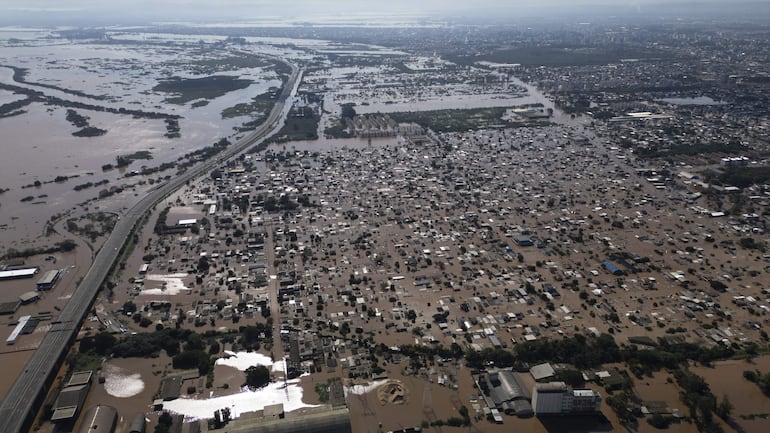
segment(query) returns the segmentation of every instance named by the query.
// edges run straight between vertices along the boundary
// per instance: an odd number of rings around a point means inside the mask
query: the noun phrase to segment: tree
[[[173,417],[169,413],[164,411],[159,417],[158,423],[155,427],[154,432],[157,433],[166,433],[170,431],[170,428],[173,423]]]
[[[198,271],[202,273],[207,273],[210,267],[210,263],[207,257],[208,256],[201,256],[199,259],[197,266]]]
[[[102,332],[92,337],[87,337],[81,340],[79,350],[82,353],[94,352],[95,353],[103,356],[109,354],[117,343],[117,338],[106,332]]]
[[[629,395],[625,392],[620,392],[620,393],[607,397],[606,402],[615,412],[621,425],[628,425],[636,423],[636,418],[630,409],[630,400]]]
[[[270,373],[266,366],[260,365],[255,365],[257,366],[252,366],[246,369],[246,384],[249,388],[254,389],[261,388],[270,383]]]
[[[194,350],[192,351],[186,351],[177,355],[172,358],[172,364],[175,369],[190,369],[197,368],[202,376],[203,375],[207,374],[211,366],[210,357],[208,353],[198,350]]]
[[[133,302],[129,300],[124,303],[122,309],[123,313],[129,315],[127,314],[132,314],[136,312],[137,310],[137,305]]]
[[[657,429],[664,429],[668,428],[671,422],[670,418],[665,417],[660,414],[656,413],[651,416],[651,417],[647,419],[648,424],[649,424]]]
[[[349,332],[350,334],[350,327],[349,323],[345,322],[343,322],[339,330],[339,331],[342,336],[346,336]]]
[[[64,252],[68,252],[74,250],[77,246],[77,245],[73,240],[67,239],[56,244],[61,251]]]
[[[724,420],[726,420],[730,418],[733,407],[732,403],[730,401],[726,395],[724,395],[722,400],[718,404],[715,412],[718,416]]]
[[[97,353],[103,355],[107,354],[117,342],[117,339],[113,335],[106,332],[101,332],[95,336],[94,341],[94,348]]]
[[[412,309],[411,309],[407,311],[405,317],[406,315],[407,320],[412,321],[410,322],[415,323],[417,317],[417,313]]]
[[[342,105],[341,110],[341,117],[345,119],[353,119],[356,115],[357,114],[354,108],[352,103],[347,103]]]
[[[213,355],[219,353],[221,349],[219,342],[215,341],[212,341],[209,348],[209,353]]]

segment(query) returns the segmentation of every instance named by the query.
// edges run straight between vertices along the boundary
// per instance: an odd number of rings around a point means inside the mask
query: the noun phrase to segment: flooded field
[[[0,234],[8,245],[38,235],[49,216],[67,212],[78,204],[96,198],[102,190],[134,184],[140,193],[152,179],[125,179],[126,174],[177,160],[184,155],[225,138],[234,139],[240,135],[236,129],[260,113],[223,116],[225,110],[279,87],[281,81],[272,61],[262,57],[259,49],[248,52],[232,47],[215,51],[154,39],[144,44],[133,42],[73,42],[49,37],[49,33],[21,33],[24,39],[10,39],[21,35],[17,32],[0,32],[0,84],[6,87],[0,92],[0,107],[31,101],[1,118],[0,123],[4,136],[4,151],[8,155],[0,163],[0,187],[4,192],[0,197]],[[173,78],[182,80],[213,75],[249,80],[249,86],[213,97],[194,97],[182,105],[165,103],[172,94],[154,90],[159,82]],[[128,155],[146,150],[152,159],[134,163],[118,170],[103,170],[106,164],[115,165],[117,156]],[[104,131],[102,135],[86,137],[73,136],[81,128],[68,121],[70,110],[84,117],[88,126]],[[170,136],[167,116],[178,117],[178,137]],[[119,211],[137,199],[126,193],[119,206],[111,206],[110,210]],[[47,97],[45,104],[31,98],[31,92]],[[102,184],[102,187],[75,189],[80,184]],[[159,172],[159,177],[174,174],[174,169]]]

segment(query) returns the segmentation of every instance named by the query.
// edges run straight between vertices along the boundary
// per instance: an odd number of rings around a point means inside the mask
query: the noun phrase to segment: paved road
[[[296,66],[290,64],[292,71],[289,79],[267,120],[250,134],[227,148],[220,154],[189,169],[184,173],[151,191],[127,212],[117,223],[110,236],[97,254],[88,272],[61,313],[8,393],[0,406],[0,433],[20,433],[28,431],[45,398],[49,387],[79,329],[81,323],[87,313],[110,269],[117,259],[122,248],[132,231],[137,221],[155,205],[193,179],[210,171],[221,162],[238,154],[280,128],[286,115],[286,100],[296,92],[301,72]]]

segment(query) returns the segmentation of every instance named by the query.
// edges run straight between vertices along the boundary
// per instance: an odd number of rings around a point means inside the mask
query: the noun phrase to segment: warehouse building
[[[88,394],[89,388],[87,385],[80,385],[65,388],[60,392],[54,407],[54,411],[51,417],[51,421],[57,423],[64,423],[72,421],[77,417]]]
[[[74,372],[62,390],[61,390],[54,406],[54,411],[51,417],[51,422],[62,423],[68,423],[76,419],[81,410],[90,389],[92,375],[91,371]]]
[[[115,433],[115,429],[118,417],[118,413],[116,409],[110,406],[102,405],[97,405],[88,410],[83,417],[78,433]]]
[[[17,299],[18,300],[4,302],[0,302],[0,315],[7,315],[14,314],[18,309],[21,304],[21,301]]]
[[[50,270],[45,273],[37,282],[37,290],[48,290],[53,289],[61,274],[61,270]]]
[[[478,383],[489,406],[494,408],[509,415],[515,415],[519,417],[531,417],[533,413],[529,394],[526,388],[522,383],[517,374],[511,371],[499,370],[501,371],[491,371],[480,376]]]
[[[34,268],[29,268],[6,270],[0,271],[0,280],[5,280],[26,278],[30,278],[34,276],[38,272],[39,268],[33,267]]]
[[[574,390],[563,382],[535,383],[532,395],[532,405],[535,415],[539,416],[544,415],[562,415],[588,413],[595,413],[600,411],[601,407],[601,395],[596,391],[589,389],[582,389]]]
[[[26,292],[19,296],[19,301],[23,304],[28,304],[37,301],[40,297],[38,293],[34,291],[28,291],[30,292]]]

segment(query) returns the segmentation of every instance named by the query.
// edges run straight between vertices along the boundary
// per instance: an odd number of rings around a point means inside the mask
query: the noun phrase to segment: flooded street
[[[8,340],[0,359],[14,374],[0,383],[3,396],[47,332],[76,321],[59,314],[70,299],[77,299],[86,322],[70,325],[78,343],[62,342],[74,367],[96,372],[85,405],[108,404],[119,410],[118,432],[136,412],[155,425],[162,410],[188,422],[215,418],[226,407],[238,423],[284,420],[337,406],[353,431],[388,431],[420,426],[431,431],[622,431],[624,419],[609,397],[627,391],[635,404],[686,412],[668,363],[637,374],[652,355],[631,348],[648,344],[668,356],[669,345],[694,342],[736,349],[716,354],[727,360],[761,333],[760,310],[742,310],[737,300],[767,307],[762,266],[770,261],[758,242],[747,248],[744,233],[702,194],[691,194],[689,166],[659,168],[609,133],[612,123],[587,111],[600,103],[575,111],[552,80],[533,80],[524,66],[455,58],[442,51],[334,41],[211,34],[205,29],[178,35],[172,26],[157,31],[110,29],[87,39],[37,32],[13,41],[0,30],[0,121],[7,158],[0,158],[0,241],[5,249],[45,248],[75,238],[75,251],[35,253],[11,266],[39,267],[33,278],[2,281],[5,338],[32,319],[38,327]],[[709,369],[684,360],[675,365],[703,376],[717,397],[728,396],[735,406],[735,430],[750,433],[766,431],[766,402],[758,388],[744,379],[747,368],[767,372],[769,357],[752,361],[724,361]],[[560,414],[593,416],[533,416],[536,381],[569,380],[571,388],[544,387],[542,393],[561,394]],[[95,289],[83,303],[73,294],[100,247],[113,263],[111,274],[81,286]],[[127,224],[138,221],[125,211],[155,189],[142,227],[131,233]],[[717,98],[650,98],[672,105],[719,105]],[[116,225],[132,251],[103,242]],[[36,282],[43,273],[59,270],[60,278],[50,290]],[[186,169],[196,177],[157,189]],[[688,421],[671,426],[669,432],[691,433],[695,426]],[[656,431],[640,414],[635,431]],[[264,117],[278,100],[284,115]],[[205,174],[189,168],[208,157]],[[41,432],[59,431],[45,420]],[[222,149],[241,152],[225,159]],[[749,264],[738,273],[732,263]]]

